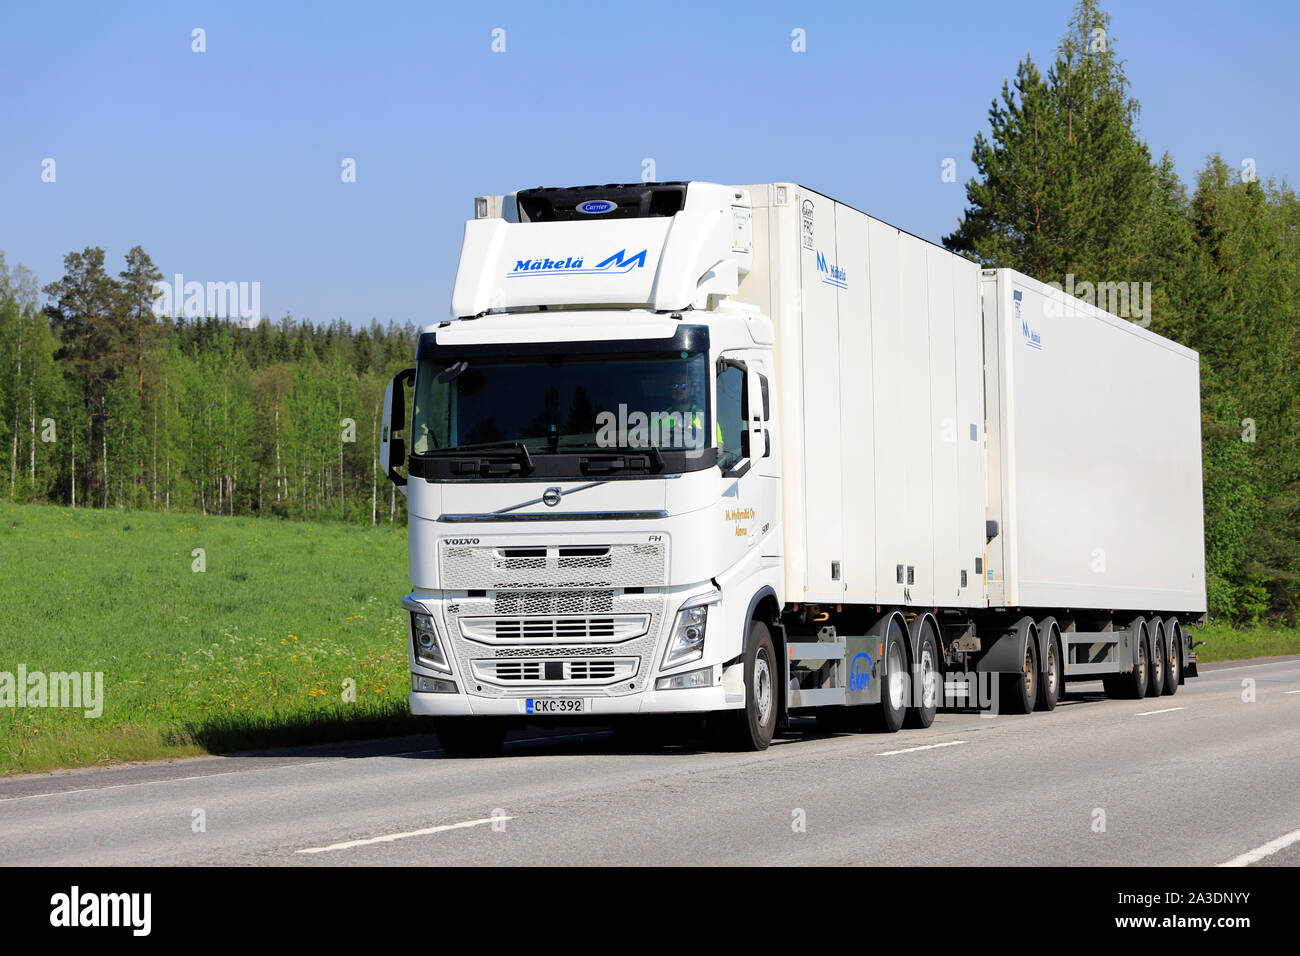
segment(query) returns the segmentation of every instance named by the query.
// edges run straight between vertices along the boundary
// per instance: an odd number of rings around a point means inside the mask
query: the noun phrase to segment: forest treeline
[[[990,135],[976,135],[965,212],[945,246],[992,266],[1007,266],[1076,291],[1117,284],[1151,296],[1130,312],[1153,330],[1200,352],[1207,581],[1212,613],[1240,622],[1300,620],[1300,203],[1291,187],[1263,174],[1252,157],[1207,159],[1190,190],[1178,178],[1170,155],[1155,158],[1136,130],[1139,111],[1109,30],[1109,19],[1094,0],[1081,0],[1049,66],[1025,58],[989,110]],[[377,471],[376,445],[385,382],[414,355],[415,328],[318,326],[288,318],[250,328],[226,320],[155,318],[152,283],[161,277],[142,248],[133,248],[116,276],[108,273],[102,249],[92,247],[66,256],[63,277],[42,288],[29,270],[0,268],[0,438],[6,459],[2,492],[13,499],[67,504],[372,521],[402,520],[402,502]],[[1134,462],[1159,473],[1161,461]]]
[[[377,442],[385,386],[393,374],[413,360],[417,331],[413,326],[352,328],[341,321],[321,326],[288,318],[251,327],[230,319],[154,317],[153,282],[162,277],[143,248],[132,248],[119,274],[109,273],[101,249],[92,247],[65,257],[63,277],[41,289],[28,269],[8,269],[0,252],[0,370],[0,426],[5,462],[3,485],[8,498],[83,506],[190,510],[209,514],[323,518],[373,522],[403,519],[402,501],[377,468]]]

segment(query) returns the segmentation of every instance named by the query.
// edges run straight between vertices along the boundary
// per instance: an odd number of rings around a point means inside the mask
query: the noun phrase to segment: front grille
[[[563,643],[584,641],[610,643],[621,642],[644,635],[649,628],[650,614],[625,615],[545,617],[460,617],[460,628],[465,637],[471,640],[502,643]]]
[[[603,588],[530,593],[513,592],[468,596],[443,605],[445,632],[470,694],[491,699],[528,697],[539,688],[567,684],[584,686],[586,696],[614,697],[635,693],[642,687],[642,672],[660,649],[658,643],[663,630],[664,598],[656,594],[625,594]],[[546,664],[564,664],[562,681],[545,680]]]
[[[475,679],[484,682],[502,684],[533,684],[548,685],[586,683],[609,683],[628,679],[636,675],[639,662],[638,658],[611,658],[607,659],[545,660],[507,659],[475,660],[470,663]]]
[[[547,645],[539,645],[530,647],[502,647],[494,649],[494,656],[498,658],[556,658],[592,656],[614,656],[624,649],[608,646],[558,647]]]
[[[501,615],[553,615],[607,613],[614,611],[614,590],[575,590],[563,591],[553,590],[549,591],[498,591],[494,599],[494,613]]]
[[[449,589],[530,590],[572,589],[577,590],[640,586],[659,586],[667,583],[667,545],[646,543],[585,546],[542,547],[517,547],[450,544],[444,541],[440,549],[442,586]]]

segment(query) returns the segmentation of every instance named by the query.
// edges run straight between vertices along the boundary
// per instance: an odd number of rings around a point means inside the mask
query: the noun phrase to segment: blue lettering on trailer
[[[816,255],[817,268],[823,275],[822,282],[847,291],[847,272],[833,263],[828,263],[823,253],[818,251]]]
[[[1033,330],[1027,322],[1022,320],[1022,336],[1026,344],[1031,348],[1038,350],[1042,350],[1043,344],[1039,333]]]

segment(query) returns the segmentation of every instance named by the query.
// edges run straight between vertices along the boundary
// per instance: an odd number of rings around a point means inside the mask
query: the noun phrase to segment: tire
[[[1063,670],[1059,644],[1054,633],[1049,633],[1047,648],[1047,658],[1042,671],[1035,709],[1043,711],[1053,711],[1058,703],[1063,685]]]
[[[1001,698],[1007,704],[1000,708],[1000,712],[1016,714],[1028,714],[1033,711],[1040,679],[1034,636],[1031,632],[1026,641],[1025,656],[1021,673],[1000,674]]]
[[[1157,622],[1149,625],[1149,656],[1148,679],[1146,697],[1159,697],[1164,691],[1166,662],[1165,641],[1162,626]]]
[[[903,631],[894,617],[889,624],[883,639],[884,649],[881,656],[880,703],[866,706],[865,727],[872,732],[895,733],[901,728],[906,714],[907,692],[907,658]]]
[[[1148,680],[1149,645],[1147,628],[1144,624],[1138,630],[1138,662],[1131,671],[1125,674],[1106,675],[1102,680],[1107,696],[1114,699],[1143,699],[1146,695]]]
[[[435,730],[439,743],[446,754],[453,757],[486,757],[498,754],[502,746],[507,728],[505,722],[491,717],[441,717],[435,721]]]
[[[903,726],[914,729],[924,729],[931,726],[937,713],[939,693],[942,685],[942,674],[937,642],[930,627],[925,627],[922,631],[918,651],[918,660],[912,672],[912,696],[916,705],[907,708]]]
[[[1176,693],[1183,678],[1182,672],[1181,649],[1178,632],[1175,626],[1166,624],[1167,658],[1165,673],[1164,690],[1165,695],[1172,695]]]
[[[721,712],[713,723],[719,742],[729,749],[745,751],[763,751],[770,745],[775,731],[778,707],[778,682],[775,651],[768,627],[760,621],[752,621],[745,650],[744,669],[746,701],[742,710]]]

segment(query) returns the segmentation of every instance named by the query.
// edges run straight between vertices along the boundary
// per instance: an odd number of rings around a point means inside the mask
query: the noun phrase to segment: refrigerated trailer
[[[530,722],[626,721],[667,714],[698,714],[730,745],[761,750],[792,717],[811,716],[837,729],[927,727],[944,705],[1021,713],[1053,710],[1067,682],[1100,679],[1110,697],[1173,694],[1198,665],[1190,627],[1206,613],[1200,447],[1198,355],[1060,289],[1007,269],[988,269],[793,182],[740,186],[685,182],[528,189],[478,198],[465,230],[449,318],[421,332],[414,366],[395,377],[386,395],[380,464],[407,496],[411,589],[407,598],[412,713],[433,716],[442,745],[452,753],[494,752],[508,728]]]

